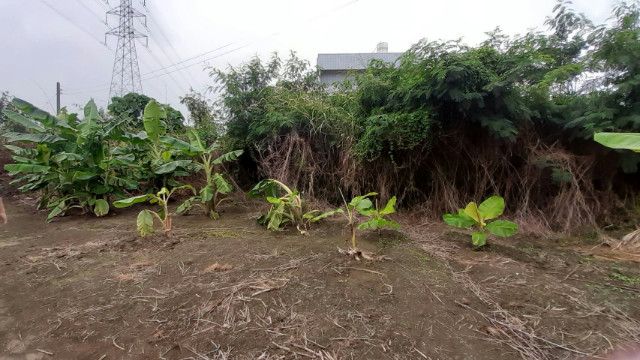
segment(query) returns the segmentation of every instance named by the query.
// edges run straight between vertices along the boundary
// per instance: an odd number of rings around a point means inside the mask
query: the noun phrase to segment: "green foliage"
[[[130,93],[120,97],[114,97],[108,107],[109,113],[117,119],[124,121],[124,126],[129,130],[139,130],[143,128],[143,113],[145,108],[150,102],[155,100],[143,94]],[[182,114],[168,105],[161,105],[165,114],[163,118],[162,126],[169,131],[174,131],[183,129],[184,125],[184,118]]]
[[[350,245],[352,250],[357,250],[356,234],[356,230],[371,229],[378,230],[386,226],[388,226],[394,229],[399,229],[400,227],[396,222],[386,219],[385,216],[395,212],[396,197],[395,196],[390,199],[381,211],[377,206],[377,201],[375,208],[370,198],[378,194],[374,192],[363,195],[354,197],[348,204],[343,196],[346,212],[340,211],[340,213],[344,213],[350,230]],[[358,213],[363,216],[371,218],[369,220],[356,226]]]
[[[376,207],[367,209],[357,210],[362,214],[371,218],[367,221],[358,225],[357,229],[367,229],[378,230],[386,226],[388,226],[396,230],[401,227],[395,222],[384,218],[386,217],[384,216],[394,213],[395,209],[396,198],[394,195],[387,203],[383,209],[379,209],[376,202]]]
[[[219,150],[221,146],[216,142],[207,147],[205,142],[199,138],[198,131],[192,130],[189,133],[190,144],[174,138],[165,137],[161,140],[163,144],[173,150],[176,150],[189,157],[194,157],[194,160],[177,160],[166,163],[155,170],[156,174],[162,174],[174,172],[180,168],[188,169],[193,168],[204,172],[206,179],[206,185],[196,194],[185,202],[177,211],[181,213],[185,213],[189,211],[193,205],[197,205],[203,208],[204,214],[214,219],[219,216],[218,209],[221,203],[228,199],[219,197],[227,194],[234,189],[226,179],[224,173],[216,171],[216,167],[220,168],[224,162],[229,162],[237,160],[243,153],[243,150],[236,150],[221,154]]]
[[[220,132],[219,126],[215,121],[216,111],[214,107],[207,102],[203,95],[197,92],[192,89],[188,94],[180,98],[180,103],[186,106],[189,112],[191,121],[193,121],[193,126],[202,140],[206,142],[213,142],[218,139]]]
[[[138,189],[141,172],[137,169],[135,155],[123,150],[123,147],[110,146],[115,142],[126,143],[127,139],[122,136],[121,123],[115,122],[104,124],[93,101],[88,102],[84,109],[84,117],[81,121],[76,114],[68,114],[64,111],[55,117],[20,99],[13,99],[14,110],[5,109],[4,114],[9,120],[19,125],[27,131],[22,133],[9,132],[2,135],[12,144],[6,147],[14,153],[13,158],[14,164],[5,164],[5,169],[13,176],[20,175],[11,183],[23,183],[20,191],[41,191],[40,207],[52,209],[47,221],[75,207],[100,217],[106,215],[109,210],[108,202],[110,197],[124,197],[124,191]]]
[[[170,190],[163,188],[156,194],[147,194],[133,197],[113,202],[113,205],[118,208],[123,208],[131,206],[135,204],[147,202],[158,205],[161,209],[158,211],[142,210],[137,217],[137,227],[142,237],[152,234],[154,230],[153,225],[154,217],[162,223],[163,227],[164,236],[170,236],[172,228],[172,215],[169,211],[168,206],[168,202],[175,191],[186,189],[190,189],[195,195],[196,191],[191,185],[184,185]]]
[[[264,195],[267,201],[271,204],[270,208],[266,214],[260,216],[257,220],[259,224],[266,225],[268,230],[283,230],[286,224],[290,224],[298,229],[302,234],[306,233],[310,223],[319,221],[327,217],[338,213],[342,213],[343,209],[337,209],[323,213],[318,210],[308,210],[306,205],[301,196],[295,188],[292,190],[284,184],[276,180],[271,179],[267,179],[256,184],[248,194],[251,197],[258,197]],[[281,190],[285,191],[283,196],[280,195]]]
[[[640,133],[596,133],[594,136],[594,140],[599,143],[607,147],[615,149],[620,149],[631,150],[635,152],[640,152]]]
[[[15,107],[12,102],[13,97],[7,92],[0,92],[0,133],[5,132],[24,132],[25,128],[18,123],[10,121],[7,115],[3,114],[5,110],[14,111],[19,111]]]
[[[503,198],[498,196],[491,196],[478,206],[473,202],[469,203],[465,209],[459,209],[458,214],[447,214],[443,215],[443,220],[449,225],[461,228],[466,228],[473,227],[477,230],[472,234],[472,242],[474,246],[480,247],[486,244],[486,230],[494,235],[502,237],[508,237],[517,233],[518,225],[512,222],[500,220],[496,220],[488,223],[485,221],[490,220],[502,215],[505,206]]]

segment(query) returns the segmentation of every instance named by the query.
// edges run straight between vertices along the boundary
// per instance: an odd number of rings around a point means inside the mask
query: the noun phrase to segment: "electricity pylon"
[[[146,16],[134,8],[132,4],[132,0],[120,0],[120,5],[108,11],[107,15],[119,16],[119,25],[109,30],[105,36],[105,44],[106,42],[106,35],[118,36],[118,42],[113,69],[109,100],[116,96],[120,97],[131,92],[142,93],[142,87],[135,42],[137,38],[145,38],[148,46],[148,36],[136,30],[134,20],[136,18],[143,18],[146,25]]]

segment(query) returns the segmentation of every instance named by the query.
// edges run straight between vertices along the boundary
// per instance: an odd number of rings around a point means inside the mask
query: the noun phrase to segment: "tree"
[[[143,129],[141,117],[145,107],[149,102],[151,100],[156,100],[142,94],[130,93],[120,97],[113,97],[111,104],[109,104],[108,109],[109,113],[119,119],[129,118],[131,120],[125,126],[135,129]],[[179,111],[174,109],[169,105],[162,105],[166,108],[167,116],[164,124],[170,132],[184,128],[184,117]]]
[[[206,142],[212,142],[216,140],[219,134],[218,125],[215,121],[214,115],[215,111],[213,106],[206,100],[202,94],[191,89],[189,93],[180,98],[180,102],[187,107],[191,119],[200,138]]]

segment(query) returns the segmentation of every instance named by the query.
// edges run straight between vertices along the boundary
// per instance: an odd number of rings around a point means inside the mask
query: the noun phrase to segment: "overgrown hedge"
[[[222,71],[210,70],[216,80],[228,143],[245,148],[252,158],[243,166],[258,169],[258,173],[245,172],[251,181],[264,177],[279,179],[312,195],[337,203],[340,199],[338,188],[351,195],[376,190],[388,198],[396,194],[402,207],[421,205],[435,217],[467,202],[495,194],[504,195],[512,215],[539,227],[565,229],[606,221],[623,200],[636,193],[634,178],[623,174],[637,172],[638,154],[608,151],[590,140],[595,131],[638,131],[640,125],[640,29],[638,3],[619,3],[613,10],[614,21],[608,26],[598,26],[569,8],[569,3],[559,2],[547,23],[549,30],[509,38],[497,29],[479,46],[467,46],[458,41],[444,42],[421,41],[404,54],[395,66],[373,61],[365,71],[329,90],[318,82],[318,72],[293,54],[285,63],[275,55],[267,62],[254,58],[248,63]]]

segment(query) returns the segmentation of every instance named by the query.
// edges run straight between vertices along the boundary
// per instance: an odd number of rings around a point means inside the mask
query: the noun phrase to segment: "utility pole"
[[[61,105],[61,89],[60,82],[57,82],[56,85],[56,104],[57,102],[56,111],[56,115],[60,113]]]
[[[132,0],[120,0],[120,5],[107,12],[107,20],[109,15],[119,16],[119,25],[109,30],[105,36],[105,44],[106,42],[106,35],[112,35],[118,37],[118,42],[113,69],[109,100],[115,96],[121,97],[131,92],[142,93],[142,88],[140,74],[135,43],[135,39],[140,38],[146,38],[148,47],[148,36],[135,29],[134,19],[138,17],[144,18],[146,27],[146,16],[142,13],[136,10],[132,4]],[[147,5],[143,1],[143,6]]]

